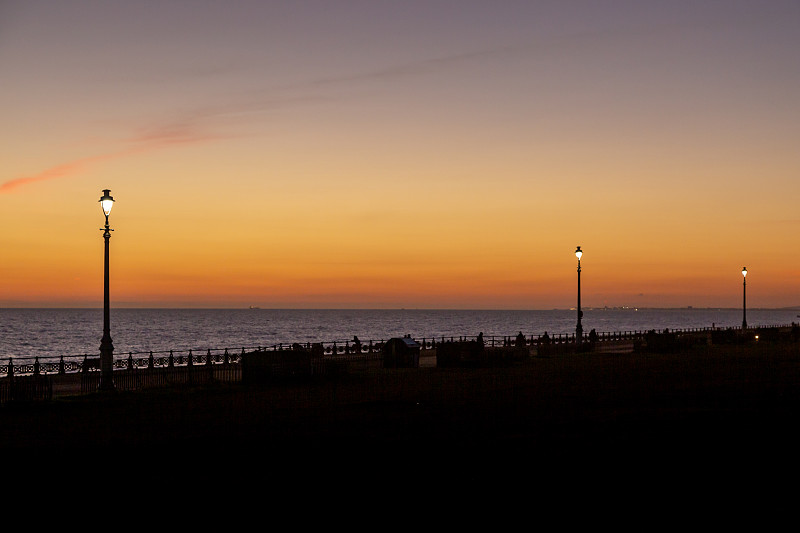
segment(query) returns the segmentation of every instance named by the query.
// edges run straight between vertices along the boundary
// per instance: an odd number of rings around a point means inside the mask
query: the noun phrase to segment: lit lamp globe
[[[583,252],[581,251],[580,246],[578,246],[575,252],[575,254],[578,260],[580,261]]]
[[[107,190],[103,190],[103,195],[99,201],[101,204],[102,209],[106,217],[108,217],[112,208],[114,201],[113,197],[110,194],[110,189],[105,189]]]

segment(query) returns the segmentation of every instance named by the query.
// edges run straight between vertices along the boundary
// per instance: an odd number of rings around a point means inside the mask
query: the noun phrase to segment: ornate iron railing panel
[[[226,348],[197,350],[174,350],[155,352],[130,352],[126,354],[119,354],[115,357],[113,366],[116,371],[124,370],[185,367],[185,366],[239,364],[245,352],[254,351],[281,350],[322,348],[323,357],[344,361],[351,357],[356,359],[381,353],[387,340],[358,341],[355,337],[353,340],[340,340],[316,343],[283,343],[262,347],[243,347],[239,349]],[[29,375],[46,375],[72,373],[87,373],[99,372],[99,353],[91,356],[87,354],[49,357],[24,357],[10,358],[5,362],[0,361],[0,376]],[[635,341],[644,339],[648,331],[623,331],[619,332],[594,332],[584,335],[584,340],[598,342]],[[545,334],[524,336],[525,344],[532,347],[544,344],[567,344],[576,342],[575,333],[549,335]],[[477,340],[478,335],[458,336],[425,337],[416,340],[422,349],[435,349],[438,343]],[[516,336],[481,336],[486,347],[514,346],[518,342]],[[718,332],[723,328],[688,328],[669,331],[678,335]],[[790,324],[750,327],[753,332],[759,329],[790,328]],[[738,331],[739,327],[724,329]]]

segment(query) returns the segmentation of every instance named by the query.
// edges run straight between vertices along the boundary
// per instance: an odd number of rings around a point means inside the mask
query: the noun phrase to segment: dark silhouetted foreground
[[[5,454],[57,452],[64,456],[134,458],[141,465],[157,457],[169,464],[215,464],[246,473],[257,467],[263,473],[318,477],[331,471],[371,477],[425,474],[428,479],[487,479],[566,480],[592,472],[649,476],[678,469],[732,475],[756,468],[795,468],[794,455],[800,441],[795,434],[800,418],[800,349],[798,344],[766,344],[697,347],[688,352],[661,354],[578,354],[533,358],[523,363],[500,368],[428,368],[388,369],[368,374],[265,385],[220,384],[202,388],[79,396],[44,403],[4,405],[0,411],[0,445]]]

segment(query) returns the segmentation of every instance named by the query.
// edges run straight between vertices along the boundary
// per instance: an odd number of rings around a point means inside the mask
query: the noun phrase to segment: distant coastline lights
[[[575,339],[578,344],[582,343],[583,331],[582,322],[581,289],[581,282],[580,277],[582,269],[581,266],[581,261],[583,253],[580,246],[577,246],[574,253],[578,261],[577,266],[577,321]],[[742,267],[741,271],[743,279],[742,329],[747,329],[746,310],[746,277],[748,272],[746,267]],[[622,309],[639,311],[639,307],[633,307],[623,306],[615,309]],[[607,310],[608,306],[601,308],[594,308],[598,310]],[[694,306],[688,306],[688,309],[692,309]],[[572,311],[576,308],[570,308]]]

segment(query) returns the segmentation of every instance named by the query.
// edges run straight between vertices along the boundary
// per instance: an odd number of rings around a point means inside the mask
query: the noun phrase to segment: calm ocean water
[[[574,333],[577,320],[575,310],[521,311],[479,310],[282,310],[257,309],[111,309],[111,331],[116,357],[124,357],[130,352],[199,350],[267,346],[280,343],[307,342],[343,342],[357,336],[363,342],[408,335],[414,338],[473,336],[483,331],[484,336],[514,336],[521,330],[526,336],[543,334]],[[103,325],[103,309],[0,309],[0,357],[22,358],[98,354]],[[741,326],[742,314],[741,309],[615,309],[611,310],[585,310],[582,322],[585,333],[593,328],[598,332],[637,331],[684,328]],[[747,309],[748,326],[798,323],[799,310]]]

